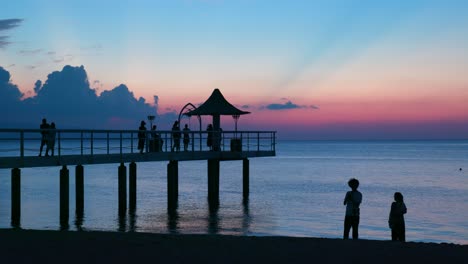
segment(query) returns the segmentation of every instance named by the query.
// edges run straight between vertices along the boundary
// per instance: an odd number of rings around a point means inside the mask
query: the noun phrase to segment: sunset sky
[[[16,85],[23,94],[22,99],[35,97],[34,85],[38,79],[45,83],[50,73],[61,70],[67,65],[84,66],[91,88],[96,89],[98,95],[122,84],[126,85],[136,98],[143,97],[147,103],[154,104],[154,96],[158,97],[157,114],[176,113],[187,103],[201,104],[216,87],[236,106],[253,113],[240,119],[239,129],[277,130],[281,138],[320,139],[449,139],[468,138],[468,1],[332,1],[182,0],[148,1],[38,1],[8,0],[0,3],[0,66],[11,74],[10,83]]]

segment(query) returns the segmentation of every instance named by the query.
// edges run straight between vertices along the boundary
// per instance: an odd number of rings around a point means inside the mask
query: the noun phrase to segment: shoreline
[[[261,262],[288,263],[314,262],[319,263],[341,263],[346,262],[359,263],[466,263],[468,259],[468,245],[441,243],[408,242],[404,243],[388,241],[370,240],[348,240],[324,238],[284,237],[277,236],[265,237],[248,236],[160,234],[129,232],[77,231],[55,231],[0,229],[0,260],[5,263],[27,263],[47,261],[47,263],[123,263],[136,262],[190,263],[199,262],[236,263],[257,263]]]

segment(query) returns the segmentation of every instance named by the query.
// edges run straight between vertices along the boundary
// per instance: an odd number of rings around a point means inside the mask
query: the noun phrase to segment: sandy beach
[[[314,238],[278,237],[250,237],[215,235],[174,235],[141,233],[48,231],[1,229],[0,234],[0,263],[147,263],[259,263],[263,262],[276,263],[468,263],[468,245],[424,243],[360,240],[356,241],[350,240]]]

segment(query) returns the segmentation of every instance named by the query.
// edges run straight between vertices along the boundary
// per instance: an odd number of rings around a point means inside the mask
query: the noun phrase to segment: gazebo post
[[[220,132],[220,115],[218,114],[213,114],[213,136],[213,150],[216,151],[220,151],[220,141],[221,137]]]

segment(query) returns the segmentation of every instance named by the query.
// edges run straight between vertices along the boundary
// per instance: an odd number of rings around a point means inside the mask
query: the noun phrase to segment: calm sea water
[[[123,218],[118,218],[117,197],[117,165],[99,165],[85,166],[85,213],[83,221],[78,227],[74,217],[74,169],[70,167],[70,229],[149,232],[160,233],[254,235],[258,236],[273,235],[338,238],[342,237],[345,208],[342,203],[345,194],[348,190],[347,181],[351,176],[359,179],[363,200],[361,212],[360,237],[364,239],[388,240],[391,234],[386,222],[395,190],[403,193],[408,210],[406,220],[408,241],[468,243],[468,141],[364,141],[360,142],[328,141],[280,141],[277,146],[277,156],[270,158],[255,158],[250,160],[250,198],[247,204],[242,202],[242,161],[221,162],[220,191],[220,205],[218,210],[210,210],[207,201],[207,162],[179,162],[179,206],[177,212],[168,214],[166,200],[166,162],[138,163],[138,199],[136,212]],[[59,211],[59,167],[22,169],[22,206],[21,227],[27,229],[60,230]],[[0,170],[0,228],[10,228],[10,170]]]

